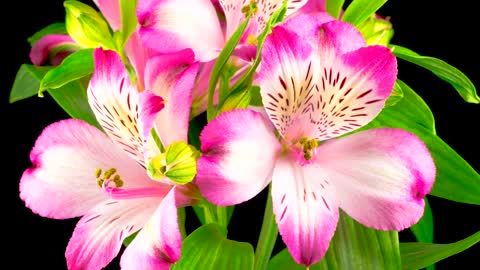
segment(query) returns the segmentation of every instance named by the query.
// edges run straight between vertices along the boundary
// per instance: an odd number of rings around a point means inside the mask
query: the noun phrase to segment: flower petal
[[[69,270],[84,269],[101,269],[107,265],[112,259],[116,257],[122,245],[124,239],[130,235],[143,227],[153,214],[161,201],[162,197],[156,197],[152,198],[147,198],[124,200],[121,201],[111,200],[106,201],[98,205],[78,222],[72,236],[69,241],[65,255],[67,259],[67,265]]]
[[[188,126],[189,122],[192,99],[192,91],[198,70],[198,62],[194,62],[194,56],[191,50],[187,49],[178,52],[151,57],[147,63],[145,71],[145,83],[146,89],[165,99],[165,107],[155,115],[155,126],[159,136],[165,147],[174,142],[179,141],[187,141]]]
[[[422,217],[424,209],[424,202],[423,197],[430,191],[435,179],[435,166],[426,146],[413,134],[400,129],[386,128],[380,128],[360,132],[335,140],[328,141],[318,147],[318,156],[316,163],[323,168],[336,188],[340,206],[349,215],[364,225],[378,229],[387,230],[401,230],[414,224]]]
[[[297,263],[309,266],[319,261],[324,255],[328,248],[330,241],[334,234],[338,220],[339,214],[335,196],[335,191],[330,181],[320,168],[313,164],[311,165],[301,166],[286,157],[282,157],[276,163],[272,178],[272,191],[273,209],[280,234],[290,253]]]
[[[248,200],[260,192],[269,182],[275,160],[281,148],[274,134],[273,128],[260,113],[246,109],[235,109],[221,114],[211,121],[203,130],[200,136],[201,142],[201,149],[204,154],[200,158],[197,163],[198,170],[196,178],[196,182],[202,194],[213,203],[219,205],[232,205]]]
[[[29,55],[30,59],[33,64],[38,66],[42,65],[48,61],[49,57],[52,57],[52,61],[56,56],[60,56],[61,61],[69,54],[73,52],[75,47],[76,48],[80,46],[68,35],[66,34],[50,34],[46,35],[36,42],[32,48]],[[71,50],[61,50],[60,52],[56,52],[54,56],[50,56],[54,49],[66,45],[70,45]],[[55,65],[60,63],[51,63]]]
[[[126,249],[123,254],[121,260],[121,267],[124,269],[152,270],[159,269],[170,269],[171,264],[176,262],[180,258],[180,254],[182,243],[182,237],[178,225],[176,194],[174,187],[162,201],[152,217]]]
[[[137,16],[141,25],[140,34],[146,46],[151,48],[160,52],[172,52],[187,48],[191,48],[195,53],[196,59],[202,62],[206,62],[212,60],[217,57],[225,42],[224,37],[216,11],[210,0],[185,0],[181,1],[169,0],[153,0],[151,1],[140,1],[137,10]],[[160,45],[158,40],[162,40]]]
[[[117,173],[123,177],[125,187],[148,186],[148,177],[144,169],[119,148],[104,134],[96,128],[80,120],[69,119],[57,122],[48,126],[38,138],[30,154],[33,167],[25,171],[20,182],[20,197],[32,211],[46,217],[62,219],[75,217],[83,215],[90,209],[101,201],[107,199],[106,195],[98,185],[95,173],[97,169],[107,170],[111,168],[117,168]]]
[[[136,88],[132,85],[124,65],[117,53],[113,51],[105,51],[101,48],[94,51],[95,69],[87,90],[89,103],[99,123],[110,137],[124,150],[141,164],[144,164],[143,147],[143,143],[144,139],[141,132],[139,123],[139,94]]]
[[[276,26],[267,38],[262,51],[262,61],[257,79],[261,89],[261,94],[264,106],[268,114],[270,119],[282,136],[291,140],[295,140],[305,136],[311,138],[315,132],[316,126],[310,119],[310,112],[314,106],[313,102],[315,93],[314,84],[318,79],[319,72],[317,59],[312,58],[312,49],[310,45],[294,32],[284,28]]]
[[[93,1],[99,9],[104,17],[105,17],[110,25],[114,31],[119,30],[121,27],[121,22],[120,5],[118,0],[93,0]]]
[[[355,38],[346,39],[351,36],[355,36],[356,31],[351,25],[336,21],[323,24],[320,32],[319,59],[321,59],[321,77],[315,86],[318,99],[314,101],[312,112],[312,121],[316,123],[317,127],[315,138],[323,140],[339,136],[356,129],[368,123],[377,116],[382,109],[393,88],[397,75],[397,65],[396,58],[387,47],[379,46],[373,46],[356,49],[356,44],[360,45],[360,41],[355,42]],[[357,40],[364,39],[357,35]]]

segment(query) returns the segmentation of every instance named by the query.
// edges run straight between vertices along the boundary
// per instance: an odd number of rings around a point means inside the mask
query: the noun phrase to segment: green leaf
[[[421,135],[420,138],[425,142],[433,157],[437,168],[437,175],[435,183],[430,193],[432,195],[457,202],[464,203],[475,204],[480,205],[480,175],[457,153],[450,146],[437,136],[431,135]]]
[[[45,75],[52,67],[44,67],[36,66],[28,64],[22,64],[17,72],[10,94],[9,98],[9,102],[11,103],[31,97],[37,95],[40,84],[40,82]]]
[[[352,24],[357,27],[387,2],[387,0],[353,0],[348,6],[345,11],[341,19],[343,21],[348,22]]]
[[[477,93],[474,85],[468,77],[458,69],[439,59],[432,57],[422,56],[411,50],[397,45],[390,45],[395,56],[399,58],[422,67],[430,71],[441,79],[452,85],[460,95],[466,102],[480,104],[480,98]]]
[[[62,23],[54,23],[47,26],[40,30],[35,33],[30,37],[27,40],[30,44],[31,47],[33,47],[37,41],[38,41],[45,36],[51,34],[67,34],[66,27],[65,29],[65,25],[62,21]]]
[[[253,269],[254,257],[253,247],[248,243],[233,241],[224,237],[220,226],[214,223],[204,225],[197,229],[184,240],[180,260],[172,266],[172,270],[249,270]]]
[[[215,91],[217,84],[222,72],[223,68],[227,63],[231,55],[236,47],[242,36],[249,22],[251,15],[249,14],[243,22],[239,26],[229,39],[220,53],[212,69],[209,82],[208,89],[208,96],[207,117],[208,121],[212,120],[216,115],[213,103]]]
[[[377,117],[367,125],[359,130],[369,129],[376,127],[394,127],[401,128],[417,133],[418,136],[426,136],[430,134],[435,134],[435,126],[433,114],[430,109],[420,96],[413,91],[410,87],[400,80],[397,79],[395,88],[400,88],[404,97],[393,106],[385,107]]]
[[[401,243],[400,246],[402,262],[402,269],[409,270],[414,270],[421,269],[437,262],[464,251],[480,241],[480,230],[474,234],[462,240],[453,243],[447,244],[414,243]]]
[[[392,106],[399,102],[403,97],[403,92],[401,88],[398,83],[395,83],[393,90],[390,96],[386,101],[385,106]]]
[[[337,19],[338,19],[342,10],[345,0],[326,0],[325,3],[326,7],[326,11],[332,16]]]
[[[416,238],[419,242],[430,243],[434,242],[433,241],[433,234],[434,236],[433,229],[434,226],[432,210],[431,209],[427,198],[424,198],[425,202],[425,207],[423,217],[414,225],[410,227],[410,229]]]
[[[247,90],[232,92],[219,107],[218,110],[218,114],[231,110],[238,108],[247,108],[250,103],[251,97],[250,90],[246,89]]]
[[[398,237],[398,233],[394,231],[380,231],[365,227],[352,219],[348,215],[341,211],[338,225],[334,236],[325,257],[317,264],[310,266],[310,270],[352,269],[387,269],[392,270],[401,269],[400,255]],[[297,265],[291,257],[286,249],[275,256],[268,265],[268,270],[304,270],[306,267]]]
[[[257,50],[256,54],[255,59],[248,70],[244,73],[242,77],[235,83],[228,94],[223,95],[227,97],[230,96],[239,95],[239,92],[245,91],[245,89],[251,89],[253,78],[256,74],[256,70],[261,60],[261,52],[265,41],[267,37],[271,32],[272,29],[275,24],[280,22],[284,18],[284,14],[286,13],[288,1],[284,0],[281,8],[280,8],[272,14],[267,22],[263,31],[257,38]],[[225,100],[219,99],[219,106],[221,106]]]
[[[432,195],[461,203],[480,204],[480,175],[459,155],[447,144],[440,138],[435,133],[433,116],[429,108],[423,100],[413,90],[400,80],[396,81],[402,89],[404,95],[403,99],[394,106],[386,107],[382,111],[374,120],[360,130],[378,127],[393,127],[400,128],[414,133],[425,143],[433,158],[437,169],[435,183],[430,193]]]
[[[101,129],[100,125],[98,123],[94,114],[89,105],[85,89],[83,85],[78,81],[73,81],[61,87],[56,89],[51,89],[47,91],[54,99],[61,108],[68,114],[72,117],[83,120]]]
[[[122,23],[121,28],[122,39],[121,42],[121,47],[123,50],[123,46],[135,29],[138,24],[138,20],[135,12],[137,4],[137,0],[120,0],[121,22]]]
[[[93,49],[82,49],[70,55],[63,60],[62,63],[51,70],[45,75],[41,81],[40,86],[40,91],[43,91],[47,89],[55,89],[60,87],[66,84],[79,79],[87,76],[93,73],[94,67],[93,53]]]

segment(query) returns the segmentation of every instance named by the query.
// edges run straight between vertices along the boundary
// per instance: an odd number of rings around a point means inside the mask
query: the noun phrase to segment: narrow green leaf
[[[400,246],[402,262],[402,269],[409,270],[414,270],[421,269],[435,263],[466,250],[480,241],[480,230],[474,234],[462,240],[453,243],[447,244],[414,243],[401,243]]]
[[[119,48],[123,49],[123,46],[135,29],[138,24],[138,20],[136,14],[136,12],[137,0],[120,0],[121,22],[122,23],[121,28],[122,38],[121,43],[121,47]]]
[[[334,236],[325,257],[317,264],[310,266],[310,270],[352,269],[387,269],[392,270],[401,269],[400,255],[398,237],[398,233],[394,231],[378,231],[364,226],[355,221],[343,212],[341,212],[339,222]],[[290,270],[305,269],[305,267],[297,265],[291,257],[286,249],[274,257],[269,264],[267,270]]]
[[[343,21],[351,23],[355,26],[359,26],[363,22],[370,16],[373,14],[387,2],[387,0],[353,0],[348,6],[345,11],[341,19]]]
[[[410,229],[416,238],[419,242],[430,243],[434,242],[433,241],[433,237],[434,233],[433,234],[434,227],[433,216],[432,211],[427,198],[424,198],[425,202],[425,206],[424,213],[423,217],[414,225],[410,227]]]
[[[250,89],[252,84],[253,78],[256,73],[256,70],[261,60],[261,52],[265,41],[267,37],[270,33],[275,24],[281,22],[287,9],[288,1],[284,0],[282,7],[273,13],[268,20],[262,33],[258,36],[257,41],[257,50],[256,54],[255,59],[248,70],[244,74],[233,86],[230,91],[226,97],[230,95],[237,95],[238,92],[245,91],[245,89]],[[224,100],[219,100],[220,107],[223,104]]]
[[[432,195],[462,203],[480,204],[480,175],[459,155],[447,144],[440,138],[435,133],[433,116],[429,108],[423,100],[413,90],[400,80],[397,80],[404,94],[403,99],[393,106],[384,108],[380,114],[371,122],[360,130],[378,127],[393,127],[400,128],[414,133],[426,144],[434,160],[437,170],[435,183],[430,193]]]
[[[477,93],[475,86],[467,76],[458,69],[439,59],[432,57],[422,56],[411,50],[397,45],[391,45],[393,53],[399,58],[422,67],[430,71],[441,79],[452,85],[460,95],[466,102],[480,104],[480,98]]]
[[[210,224],[204,225],[197,229],[184,240],[180,260],[172,266],[172,270],[249,270],[253,269],[254,257],[253,247],[249,243],[233,241],[224,237],[220,226],[211,222]]]
[[[40,30],[35,33],[30,37],[27,40],[30,44],[31,47],[33,47],[37,41],[44,37],[45,36],[51,34],[67,34],[66,27],[65,29],[65,25],[62,21],[62,23],[54,23],[47,26]]]
[[[325,3],[326,7],[326,11],[332,16],[337,19],[338,19],[342,10],[345,0],[326,0]]]
[[[61,87],[56,89],[51,89],[47,91],[54,99],[61,108],[68,114],[72,117],[83,120],[101,129],[100,125],[98,123],[94,114],[89,105],[85,89],[83,85],[78,81],[73,81]]]
[[[22,64],[17,72],[10,94],[9,98],[9,102],[11,103],[31,97],[37,95],[40,84],[40,82],[45,75],[53,67],[44,67],[36,66],[28,64]]]
[[[214,110],[214,106],[213,102],[215,93],[215,90],[223,68],[226,64],[241,38],[249,22],[251,15],[248,15],[244,21],[239,26],[227,42],[219,55],[212,69],[208,87],[208,96],[207,117],[208,121],[212,120],[216,114]]]
[[[66,84],[79,79],[87,76],[93,73],[94,67],[93,53],[93,49],[82,49],[70,55],[64,59],[62,63],[51,70],[47,73],[41,81],[40,86],[40,91],[48,89],[55,89],[60,87]]]
[[[432,195],[457,202],[464,203],[475,204],[480,205],[480,175],[457,153],[450,146],[437,136],[424,134],[419,137],[425,142],[433,157],[437,168],[437,175],[435,183],[430,193]]]
[[[218,110],[218,114],[231,110],[238,108],[247,108],[250,103],[251,97],[250,90],[246,89],[248,90],[241,91],[237,91],[228,96],[223,103],[219,106]]]

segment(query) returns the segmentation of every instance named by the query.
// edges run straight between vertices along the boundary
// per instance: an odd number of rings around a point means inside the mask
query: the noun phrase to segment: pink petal
[[[367,226],[383,230],[401,230],[414,224],[422,217],[424,209],[424,202],[423,198],[430,190],[434,182],[436,168],[425,144],[413,134],[400,129],[386,128],[380,128],[361,132],[338,139],[328,141],[318,147],[318,155],[317,164],[322,167],[336,188],[340,205],[348,214],[361,223]]]
[[[286,157],[282,157],[276,163],[272,178],[272,191],[273,209],[280,234],[290,253],[297,263],[306,265],[307,267],[319,261],[324,255],[328,248],[330,241],[334,234],[338,220],[339,214],[335,194],[335,190],[328,178],[318,166],[314,165],[301,166]]]
[[[124,269],[152,270],[159,269],[170,269],[171,264],[176,262],[180,258],[180,254],[182,243],[182,237],[178,226],[177,205],[175,198],[176,192],[174,187],[162,201],[152,217],[126,249],[121,258],[121,267]]]
[[[219,3],[222,8],[225,15],[226,25],[226,34],[227,40],[233,34],[238,27],[245,19],[245,14],[242,10],[242,8],[251,2],[248,0],[219,0]]]
[[[156,114],[155,119],[156,129],[163,144],[167,146],[173,142],[178,141],[187,141],[188,126],[190,117],[190,112],[192,100],[192,91],[198,70],[198,63],[194,62],[194,56],[191,50],[187,49],[178,52],[151,57],[148,62],[145,72],[145,88],[166,100],[164,109]]]
[[[370,46],[342,55],[338,55],[331,58],[320,51],[320,59],[325,59],[321,66],[321,77],[316,86],[318,97],[316,104],[312,111],[312,120],[317,124],[317,132],[315,136],[319,141],[339,136],[365,125],[375,118],[382,109],[393,88],[397,76],[397,60],[388,48],[380,46]]]
[[[137,16],[141,25],[140,34],[146,46],[151,48],[160,52],[172,52],[187,48],[191,48],[195,53],[196,59],[202,62],[206,62],[215,59],[223,47],[225,41],[216,11],[210,0],[185,0],[181,1],[169,0],[154,0],[150,1],[140,1],[137,10]]]
[[[29,55],[31,62],[35,65],[39,66],[45,64],[50,57],[55,59],[55,56],[50,56],[54,49],[61,46],[70,45],[70,50],[63,50],[54,54],[57,55],[61,55],[63,60],[66,56],[74,51],[79,45],[75,43],[69,35],[65,34],[50,34],[43,37],[35,43],[31,50]]]
[[[144,169],[115,145],[107,136],[97,129],[80,120],[69,119],[57,122],[47,127],[38,138],[30,154],[33,167],[25,171],[20,182],[20,196],[27,206],[34,212],[47,217],[60,219],[76,217],[84,214],[95,205],[106,199],[106,195],[98,185],[95,173],[97,169],[107,170],[111,168],[117,168],[117,173],[123,178],[125,187],[145,186],[150,182]]]
[[[121,27],[121,20],[120,9],[119,0],[93,0],[97,7],[98,7],[102,14],[107,20],[110,25],[114,31],[119,30]]]
[[[296,12],[296,14],[308,14],[321,12],[325,12],[326,10],[325,0],[309,0],[305,5]]]
[[[319,57],[331,57],[330,53],[334,54],[333,56],[347,53],[362,48],[366,46],[366,42],[361,33],[352,25],[348,23],[337,20],[325,21],[319,21],[316,33],[315,38],[318,43],[313,46],[319,49]],[[312,15],[313,18],[317,18],[321,15]]]
[[[210,77],[215,61],[212,61],[204,63],[200,63],[197,77],[195,81],[194,87],[192,91],[192,100],[191,117],[194,117],[206,111],[208,103],[208,85]],[[217,100],[213,102],[218,102],[218,94],[217,96]]]
[[[142,137],[141,128],[139,124],[139,94],[136,88],[132,85],[124,65],[117,53],[113,51],[105,51],[101,48],[94,51],[95,69],[87,90],[89,103],[99,123],[110,137],[126,152],[133,158],[137,160],[140,164],[144,164],[143,147],[144,138]]]
[[[264,106],[268,114],[270,119],[283,137],[291,141],[298,139],[305,136],[311,138],[315,135],[316,123],[310,121],[310,113],[313,109],[316,91],[314,88],[314,84],[317,80],[320,73],[318,59],[312,57],[312,49],[310,45],[293,31],[276,26],[266,40],[262,52],[262,61],[257,80],[261,88],[261,94]]]
[[[152,51],[145,47],[143,43],[139,34],[138,30],[135,30],[125,44],[125,53],[129,60],[135,70],[137,78],[137,88],[144,90],[144,74],[146,62]]]
[[[318,32],[320,29],[321,25],[327,22],[335,20],[336,19],[324,11],[319,13],[311,14],[304,14],[300,13],[290,18],[288,18],[282,23],[282,27],[294,32],[305,40],[308,40],[314,47],[318,41]],[[314,2],[316,1],[308,1],[307,3]]]
[[[66,254],[68,269],[72,270],[81,269],[102,269],[115,258],[120,250],[124,239],[130,235],[143,227],[153,214],[158,206],[162,198],[146,198],[125,200],[121,201],[109,200],[98,205],[93,209],[79,221],[67,246]]]
[[[198,172],[196,178],[196,182],[202,194],[213,203],[219,205],[232,205],[248,200],[260,192],[269,183],[274,163],[277,156],[282,149],[275,136],[273,128],[260,113],[246,109],[237,109],[220,114],[203,129],[200,138],[202,143],[201,148],[203,154],[197,162]]]

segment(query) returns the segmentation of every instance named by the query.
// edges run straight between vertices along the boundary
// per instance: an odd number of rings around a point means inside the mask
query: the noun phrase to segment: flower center
[[[105,171],[102,177],[102,169],[98,168],[95,173],[96,179],[97,179],[97,183],[100,187],[104,189],[109,187],[113,187],[120,188],[122,187],[124,183],[119,174],[115,173],[118,171],[117,170],[116,168],[111,168]]]
[[[302,165],[310,164],[314,158],[316,156],[317,152],[318,143],[316,139],[309,139],[306,137],[305,137],[293,142],[293,143],[290,147],[290,152],[295,160],[301,165],[304,166]]]
[[[147,187],[133,188],[121,188],[124,186],[124,182],[121,177],[117,172],[117,168],[111,168],[107,170],[102,174],[102,169],[98,168],[95,172],[97,183],[102,190],[111,198],[117,200],[134,199],[138,198],[155,197],[164,197],[170,188],[162,188],[151,186]]]

